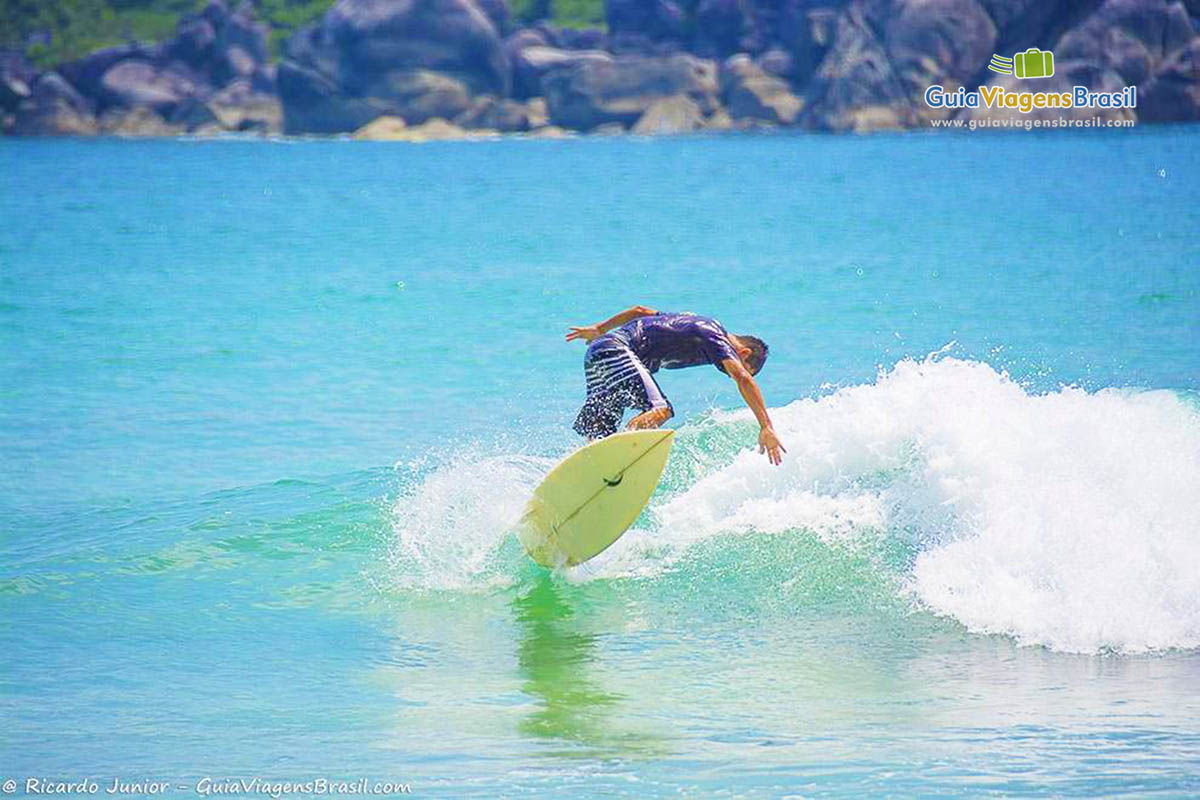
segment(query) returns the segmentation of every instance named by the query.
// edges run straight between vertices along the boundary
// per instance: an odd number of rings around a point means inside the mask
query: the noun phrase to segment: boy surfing
[[[710,364],[731,377],[760,425],[759,448],[775,466],[780,464],[785,450],[776,435],[754,376],[761,370],[768,353],[767,345],[759,338],[745,334],[731,335],[714,319],[693,314],[659,312],[644,306],[634,306],[594,325],[569,328],[566,341],[581,339],[589,343],[585,356],[586,400],[573,426],[579,434],[593,440],[615,434],[627,407],[640,412],[627,423],[627,429],[657,428],[673,416],[673,409],[652,375],[660,368],[675,369]]]

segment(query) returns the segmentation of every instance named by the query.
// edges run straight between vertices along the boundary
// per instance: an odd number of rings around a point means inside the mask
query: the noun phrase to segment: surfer
[[[565,340],[583,340],[589,343],[585,356],[586,400],[573,426],[579,434],[593,440],[615,434],[627,407],[640,412],[627,423],[627,430],[657,428],[673,416],[673,408],[652,376],[659,368],[674,369],[710,364],[731,377],[760,425],[759,448],[773,464],[780,465],[784,449],[773,428],[761,391],[753,378],[761,369],[769,352],[766,344],[756,336],[730,334],[714,319],[689,313],[662,313],[644,306],[634,306],[594,325],[570,327]]]

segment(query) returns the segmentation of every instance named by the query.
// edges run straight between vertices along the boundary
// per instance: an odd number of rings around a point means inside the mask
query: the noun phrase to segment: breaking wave
[[[748,412],[716,412],[681,427],[663,483],[640,521],[606,553],[563,577],[577,582],[626,578],[650,581],[685,568],[704,581],[705,560],[695,557],[700,542],[727,536],[771,551],[782,537],[807,537],[832,550],[866,553],[893,593],[979,633],[1001,634],[1064,652],[1135,652],[1200,646],[1200,415],[1194,403],[1172,391],[1109,389],[1091,393],[1074,387],[1034,394],[985,363],[933,357],[899,363],[873,381],[771,411],[788,453],[783,466],[774,468],[752,448],[755,426]],[[465,455],[413,478],[396,502],[392,572],[399,589],[469,589],[513,583],[536,568],[525,559],[510,529],[528,495],[556,458]],[[801,582],[811,565],[799,558],[789,567]]]

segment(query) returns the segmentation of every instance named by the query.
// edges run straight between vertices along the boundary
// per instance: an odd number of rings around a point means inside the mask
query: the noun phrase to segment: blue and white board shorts
[[[617,432],[626,409],[631,408],[641,412],[660,408],[673,409],[648,369],[624,343],[602,336],[589,346],[584,361],[587,392],[586,400],[573,426],[575,431],[589,439],[602,438]]]

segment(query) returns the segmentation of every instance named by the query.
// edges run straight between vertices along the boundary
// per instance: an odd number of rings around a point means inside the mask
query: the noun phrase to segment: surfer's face
[[[751,360],[752,349],[746,346],[735,336],[730,336],[729,338],[739,358],[745,367],[750,371],[751,375],[757,375],[762,365],[754,365]]]

